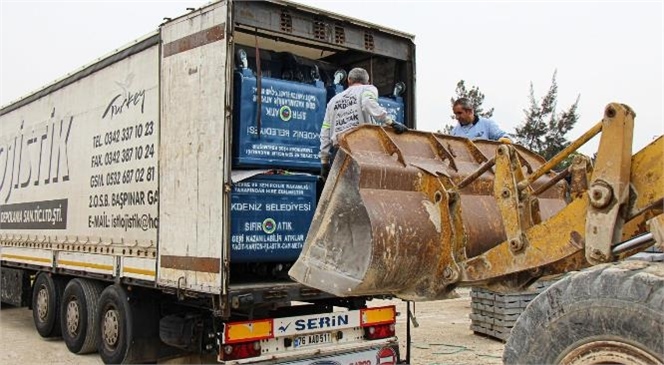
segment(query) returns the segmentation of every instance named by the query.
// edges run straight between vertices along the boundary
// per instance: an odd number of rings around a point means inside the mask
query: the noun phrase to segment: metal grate
[[[334,31],[334,42],[337,44],[344,44],[346,41],[345,33],[345,29],[343,27],[336,25]]]
[[[280,23],[281,31],[289,33],[292,33],[292,18],[290,14],[286,11],[282,11],[281,14],[281,19]]]
[[[323,40],[327,39],[326,28],[326,24],[322,21],[317,19],[313,21],[313,32],[314,38],[321,40]]]
[[[375,48],[374,39],[373,34],[369,33],[365,33],[364,36],[364,46],[366,50],[373,51]]]

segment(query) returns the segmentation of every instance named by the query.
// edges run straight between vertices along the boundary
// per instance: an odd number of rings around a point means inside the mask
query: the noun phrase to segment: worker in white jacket
[[[385,109],[378,104],[378,92],[376,87],[369,84],[369,76],[366,70],[359,68],[354,68],[348,74],[348,88],[342,92],[334,96],[328,103],[320,135],[321,146],[319,155],[321,160],[321,176],[326,177],[329,172],[331,161],[331,150],[335,150],[338,146],[338,139],[340,135],[354,127],[367,123],[373,123],[386,125],[392,127],[397,134],[403,133],[408,127],[393,120],[388,114]]]

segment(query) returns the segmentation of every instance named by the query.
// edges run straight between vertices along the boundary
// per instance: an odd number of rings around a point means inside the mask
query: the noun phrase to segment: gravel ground
[[[475,335],[469,328],[471,323],[469,316],[471,311],[470,304],[469,289],[458,289],[459,298],[446,300],[416,303],[415,310],[416,319],[419,324],[418,328],[411,327],[411,365],[474,364],[502,364],[502,353],[505,346],[502,342],[482,336]],[[401,315],[397,321],[397,333],[400,339],[402,356],[405,359],[406,329],[406,307],[403,301],[390,301],[397,305],[397,310]],[[387,301],[372,301],[377,304]]]

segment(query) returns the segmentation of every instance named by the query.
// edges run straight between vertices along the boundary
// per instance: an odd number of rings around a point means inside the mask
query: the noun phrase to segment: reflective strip
[[[103,270],[111,270],[111,271],[115,268],[111,265],[108,265],[92,263],[88,263],[76,261],[64,260],[58,260],[58,266],[62,265],[73,266]]]
[[[272,319],[267,319],[256,321],[230,323],[226,324],[224,343],[227,344],[257,340],[268,339],[273,337],[273,323]]]
[[[395,323],[396,311],[395,306],[388,306],[384,307],[370,308],[361,310],[361,324],[363,327],[371,325]]]
[[[155,276],[156,274],[157,273],[153,270],[142,269],[129,267],[124,267],[122,272],[128,273],[144,275],[149,276]]]
[[[377,97],[374,93],[367,91],[363,92],[362,95],[363,97],[367,97],[372,99],[376,99]]]
[[[331,128],[331,124],[327,122],[323,122],[322,127],[323,128]]]
[[[190,271],[211,273],[216,274],[220,273],[220,259],[216,257],[202,257],[186,256],[162,255],[160,258],[160,266],[167,269],[186,270]]]
[[[223,22],[222,24],[212,27],[170,42],[163,45],[163,51],[162,53],[164,58],[208,44],[224,39],[224,31],[225,25]]]
[[[52,259],[36,257],[19,255],[7,254],[3,254],[2,257],[4,259],[11,259],[29,261],[41,262],[50,263]]]

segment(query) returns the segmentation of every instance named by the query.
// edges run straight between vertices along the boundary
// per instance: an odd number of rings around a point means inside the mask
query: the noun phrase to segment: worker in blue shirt
[[[497,123],[492,120],[475,115],[474,106],[470,100],[466,98],[458,98],[453,105],[453,112],[459,123],[451,130],[451,135],[465,137],[469,139],[483,139],[494,140],[506,143],[512,143],[507,134],[500,128]]]

